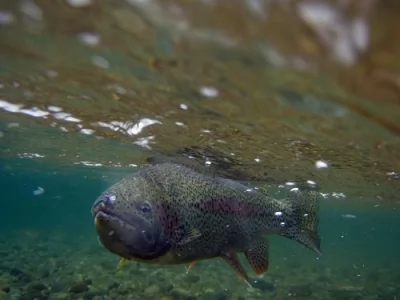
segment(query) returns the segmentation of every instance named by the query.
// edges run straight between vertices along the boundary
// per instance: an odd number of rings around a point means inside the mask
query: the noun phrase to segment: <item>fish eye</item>
[[[149,203],[147,201],[143,203],[141,207],[141,212],[143,213],[147,213],[151,211],[151,207]]]

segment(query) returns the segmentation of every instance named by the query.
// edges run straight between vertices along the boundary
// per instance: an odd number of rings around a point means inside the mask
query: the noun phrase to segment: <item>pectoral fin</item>
[[[118,270],[122,268],[123,266],[124,265],[125,265],[128,260],[124,258],[121,258],[118,264],[117,268]]]
[[[269,262],[269,245],[267,240],[259,240],[252,244],[250,248],[244,252],[245,256],[247,259],[249,263],[257,275],[260,275],[266,272],[268,268]]]
[[[183,245],[188,243],[200,237],[201,236],[201,232],[197,229],[196,228],[191,230],[186,234],[182,238],[178,243],[178,245]]]
[[[235,271],[246,283],[249,287],[252,287],[248,280],[249,280],[248,276],[245,270],[241,264],[236,253],[234,252],[227,252],[220,256],[235,270]]]
[[[198,261],[194,261],[190,263],[186,269],[186,273],[187,275],[194,266],[197,262]]]

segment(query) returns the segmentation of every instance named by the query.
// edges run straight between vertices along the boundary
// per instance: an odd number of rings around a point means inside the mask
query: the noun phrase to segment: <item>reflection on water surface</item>
[[[314,180],[329,193],[338,192],[355,196],[377,196],[384,201],[398,199],[399,144],[397,67],[396,42],[388,39],[399,28],[392,26],[398,3],[390,0],[384,5],[375,1],[235,1],[228,4],[223,1],[62,1],[50,2],[25,0],[5,2],[0,9],[2,59],[0,99],[2,156],[29,157],[46,162],[67,165],[85,162],[94,165],[141,164],[148,155],[197,155],[200,161],[234,159],[231,176],[242,174],[249,179],[280,183],[290,180]],[[322,172],[315,168],[315,162],[322,159],[329,162],[330,168]]]

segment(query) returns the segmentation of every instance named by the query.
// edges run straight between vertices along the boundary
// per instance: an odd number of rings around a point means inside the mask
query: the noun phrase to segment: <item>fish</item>
[[[286,198],[278,200],[271,197],[266,189],[255,189],[236,181],[201,172],[186,166],[168,162],[145,167],[132,174],[127,175],[100,194],[93,204],[91,209],[99,242],[105,249],[121,258],[120,267],[127,261],[133,261],[163,265],[172,265],[183,264],[188,265],[187,272],[198,262],[207,259],[222,258],[250,287],[249,278],[237,255],[243,254],[256,274],[262,276],[269,268],[269,243],[268,236],[275,234],[294,240],[321,256],[321,241],[318,229],[319,194],[312,190],[290,192]]]

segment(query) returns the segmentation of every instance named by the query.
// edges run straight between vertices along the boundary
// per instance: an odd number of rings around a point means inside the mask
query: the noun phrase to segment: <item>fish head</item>
[[[162,225],[157,216],[159,207],[158,201],[153,192],[154,188],[147,182],[135,177],[131,177],[123,180],[115,184],[100,195],[93,205],[91,211],[95,221],[96,230],[101,244],[109,251],[122,257],[129,260],[144,261],[148,261],[156,259],[166,254],[172,247],[169,239],[165,236]]]

